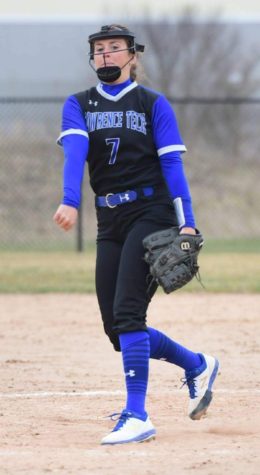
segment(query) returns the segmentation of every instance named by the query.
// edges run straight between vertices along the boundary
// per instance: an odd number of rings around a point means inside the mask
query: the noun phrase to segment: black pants
[[[146,314],[149,303],[158,286],[154,284],[148,289],[151,279],[149,279],[149,268],[143,259],[144,251],[142,240],[150,233],[173,226],[177,225],[174,208],[168,197],[158,199],[146,199],[122,205],[115,208],[97,208],[98,227],[96,271],[96,290],[105,332],[113,343],[115,350],[120,351],[118,334],[131,331],[146,330]]]

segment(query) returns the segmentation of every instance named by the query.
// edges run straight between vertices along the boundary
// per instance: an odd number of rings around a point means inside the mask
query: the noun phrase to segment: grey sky
[[[185,0],[133,0],[129,1],[117,0],[110,2],[102,0],[75,0],[68,2],[61,0],[0,0],[0,51],[2,66],[0,70],[0,96],[27,95],[65,95],[72,90],[79,90],[84,87],[87,78],[95,76],[89,68],[87,54],[88,50],[87,35],[104,22],[109,22],[109,13],[114,20],[117,13],[121,22],[135,19],[126,14],[126,7],[122,11],[123,5],[133,5],[140,6],[130,10],[142,14],[144,6],[150,4],[150,10],[146,9],[146,15],[153,16],[155,20],[159,18],[159,13],[166,14],[168,19],[173,21],[186,3]],[[202,12],[209,14],[215,11],[218,4],[229,17],[238,16],[245,23],[249,16],[260,22],[260,2],[251,0],[244,1],[204,0],[189,1],[189,5],[199,5]],[[243,35],[248,45],[256,40],[259,33],[259,24],[252,24],[243,27]],[[106,3],[106,9],[101,9]],[[77,21],[76,26],[73,20]]]
[[[150,14],[158,18],[159,15],[171,14],[176,15],[181,12],[185,3],[197,8],[203,15],[213,13],[216,9],[220,9],[223,13],[224,17],[238,17],[242,19],[253,19],[260,18],[260,0],[187,0],[187,3],[183,0],[133,0],[129,1],[117,0],[110,2],[103,0],[73,0],[73,2],[66,2],[63,0],[7,0],[0,0],[0,20],[4,21],[10,19],[21,20],[26,18],[46,20],[57,19],[71,19],[69,20],[85,19],[89,21],[106,14],[110,16],[122,15],[127,9],[133,17],[144,15],[148,8]]]

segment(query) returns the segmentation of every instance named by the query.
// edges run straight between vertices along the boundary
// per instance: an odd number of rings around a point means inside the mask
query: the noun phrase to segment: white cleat
[[[112,432],[111,432],[101,440],[101,445],[111,445],[128,443],[133,442],[139,442],[148,441],[155,438],[156,431],[151,422],[148,416],[145,421],[135,417],[135,413],[124,410],[120,416],[118,422]]]
[[[185,378],[184,383],[188,385],[190,397],[188,412],[189,417],[194,420],[198,420],[205,415],[208,408],[211,402],[213,395],[211,389],[218,372],[219,364],[218,360],[214,357],[203,354],[200,354],[200,357],[204,360],[201,366],[193,370],[189,371],[185,371]]]

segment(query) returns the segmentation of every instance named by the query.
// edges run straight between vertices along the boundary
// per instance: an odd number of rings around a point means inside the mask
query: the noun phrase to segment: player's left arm
[[[163,175],[171,196],[173,200],[180,229],[180,233],[184,233],[195,234],[195,220],[192,205],[192,201],[188,183],[185,173],[181,154],[187,150],[183,142],[178,127],[177,121],[173,110],[169,103],[164,96],[159,96],[154,105],[152,118],[154,139]]]

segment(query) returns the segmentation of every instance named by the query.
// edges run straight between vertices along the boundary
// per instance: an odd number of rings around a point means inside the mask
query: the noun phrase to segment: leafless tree
[[[228,98],[224,106],[209,103],[197,105],[177,107],[182,127],[191,141],[200,141],[201,137],[210,141],[213,147],[218,147],[223,141],[228,142],[227,147],[234,158],[241,152],[241,142],[245,141],[250,131],[250,127],[244,127],[248,121],[246,108],[238,105],[228,105],[229,98],[247,97],[252,96],[259,90],[260,84],[259,76],[260,60],[259,48],[249,50],[245,48],[242,35],[238,25],[232,25],[222,21],[220,14],[206,21],[199,21],[195,11],[187,8],[179,19],[173,23],[166,19],[156,23],[148,19],[146,23],[135,27],[148,46],[144,61],[144,66],[146,74],[146,84],[160,90],[174,102],[174,98],[186,98],[187,102],[200,98],[209,99]]]

